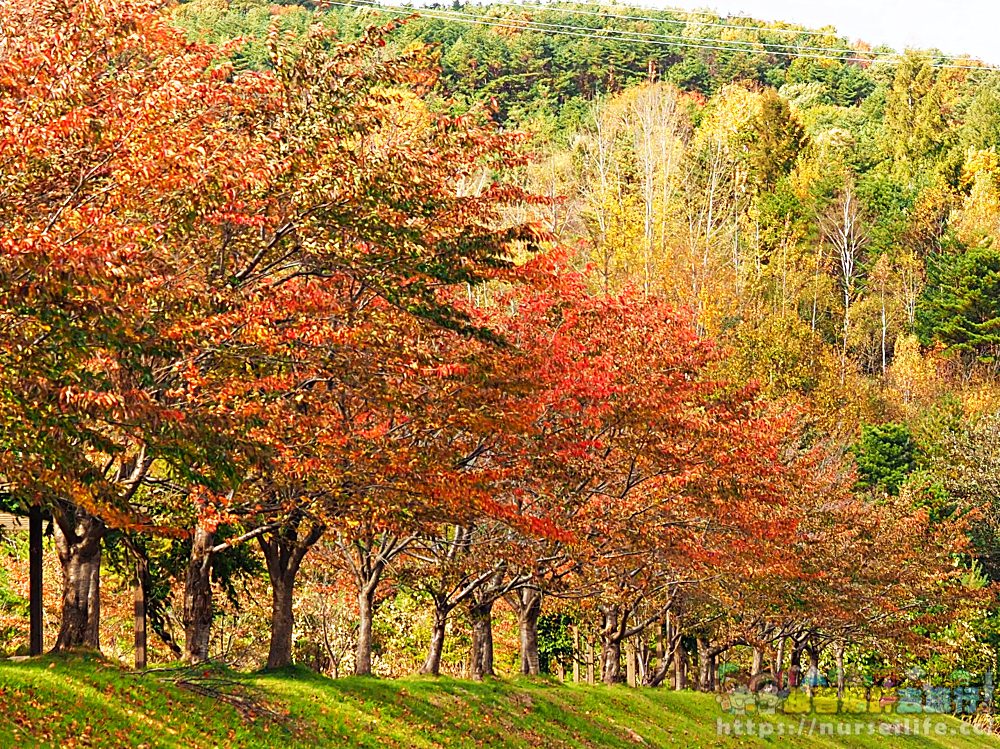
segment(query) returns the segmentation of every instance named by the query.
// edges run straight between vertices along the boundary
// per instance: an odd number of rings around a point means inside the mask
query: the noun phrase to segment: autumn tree
[[[285,60],[275,48],[277,132],[268,135],[279,176],[257,192],[262,220],[273,228],[261,235],[253,224],[227,223],[219,235],[242,294],[260,291],[255,305],[246,305],[245,320],[255,326],[281,315],[267,341],[266,387],[287,402],[268,421],[292,426],[293,435],[276,426],[269,446],[323,476],[327,484],[315,486],[315,522],[333,531],[357,580],[361,620],[356,669],[362,674],[370,671],[371,625],[376,588],[385,568],[423,522],[446,520],[457,505],[464,485],[453,477],[479,450],[476,419],[485,417],[472,400],[481,396],[464,377],[470,358],[492,334],[472,320],[453,293],[510,270],[515,252],[531,248],[543,235],[529,225],[505,223],[504,210],[529,197],[507,181],[505,171],[523,162],[517,135],[501,134],[478,112],[453,118],[433,111],[418,98],[435,76],[424,49],[399,55],[383,53],[383,31],[337,50],[329,65],[328,35],[317,31],[302,50]],[[291,654],[285,645],[271,660],[286,660]],[[301,440],[303,428],[320,439]],[[471,399],[468,411],[458,408],[463,399]]]
[[[997,510],[997,501],[1000,496],[1000,419],[995,412],[978,416],[967,425],[954,429],[942,430],[939,436],[940,448],[930,462],[933,474],[948,493],[949,502],[959,514],[968,514],[971,519],[970,532],[975,554],[992,580],[1000,573],[997,554],[997,544],[1000,533]]]
[[[223,441],[224,421],[205,412],[196,420],[186,387],[193,347],[184,325],[205,306],[187,244],[175,241],[192,219],[215,208],[216,185],[232,174],[210,165],[206,144],[215,142],[224,150],[227,137],[218,125],[220,112],[230,111],[241,87],[226,80],[226,68],[213,65],[214,51],[186,43],[147,2],[98,4],[74,2],[56,7],[8,4],[2,9],[6,43],[0,55],[4,150],[2,300],[5,406],[11,428],[5,428],[2,472],[22,503],[43,503],[53,514],[64,575],[63,620],[56,647],[98,646],[100,545],[108,526],[137,529],[151,524],[134,505],[149,489],[151,476],[169,477],[209,490],[221,488],[213,457]]]
[[[943,147],[948,126],[948,113],[946,88],[944,77],[936,73],[930,59],[918,53],[909,53],[902,58],[900,65],[896,68],[891,87],[886,93],[884,138],[886,151],[903,174],[913,174]]]
[[[752,120],[746,140],[749,148],[748,163],[752,181],[761,189],[772,189],[781,177],[791,171],[800,152],[806,146],[806,137],[804,129],[792,111],[787,101],[773,90],[768,90],[761,97],[759,111]]]
[[[152,6],[133,2],[94,7],[83,3],[40,17],[36,9],[11,9],[11,42],[4,49],[4,107],[31,115],[6,118],[7,191],[5,316],[9,329],[11,392],[33,395],[10,402],[13,418],[35,426],[20,436],[11,429],[6,457],[33,455],[50,468],[25,477],[11,466],[3,470],[24,502],[43,501],[56,513],[67,583],[64,645],[97,644],[97,573],[104,527],[150,527],[135,504],[156,486],[170,488],[156,513],[166,525],[192,535],[192,551],[184,597],[189,659],[206,658],[211,620],[211,557],[247,535],[220,544],[213,539],[218,523],[261,513],[261,496],[299,498],[299,487],[280,482],[270,495],[260,481],[280,456],[266,419],[297,413],[277,405],[324,382],[332,399],[345,369],[374,375],[380,395],[392,382],[356,344],[376,331],[380,317],[419,318],[432,326],[477,335],[467,316],[450,303],[444,287],[475,282],[508,266],[511,252],[538,237],[529,226],[504,227],[499,211],[524,196],[497,176],[517,159],[517,136],[500,135],[475,114],[452,118],[431,112],[417,101],[434,76],[424,49],[386,55],[383,30],[330,52],[328,34],[319,31],[288,55],[275,37],[271,46],[275,72],[234,75],[215,49],[187,44]],[[297,524],[302,515],[281,501],[275,516]],[[28,281],[25,268],[50,267],[51,274]],[[106,76],[108,65],[122,69],[122,76]]]
[[[538,414],[524,423],[523,432],[509,435],[511,453],[527,466],[516,473],[510,490],[526,512],[544,518],[571,536],[555,546],[540,543],[531,572],[535,588],[556,584],[562,569],[578,569],[575,583],[601,609],[605,681],[618,680],[621,644],[669,610],[678,585],[692,584],[722,562],[723,548],[752,548],[780,535],[776,512],[790,492],[790,476],[781,453],[789,424],[758,401],[755,390],[712,379],[708,369],[718,356],[712,345],[698,337],[688,316],[655,297],[627,290],[612,296],[591,297],[584,280],[558,267],[558,257],[540,259],[536,270],[548,272],[548,283],[513,294],[502,332],[532,358],[536,389],[522,405]],[[522,641],[532,642],[531,633],[521,632]]]

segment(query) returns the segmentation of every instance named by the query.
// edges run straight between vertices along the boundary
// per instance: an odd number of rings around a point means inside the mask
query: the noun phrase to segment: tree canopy
[[[460,672],[480,679],[515,667],[527,674],[584,664],[603,680],[715,690],[734,671],[756,688],[768,676],[783,691],[829,664],[841,691],[912,666],[950,679],[947,664],[968,661],[983,673],[995,615],[996,535],[992,518],[1000,332],[1000,178],[995,70],[932,53],[893,54],[799,27],[655,10],[642,20],[618,7],[457,5],[389,19],[376,8],[196,0],[167,8],[149,0],[70,0],[57,6],[9,0],[0,12],[0,468],[4,507],[44,509],[63,576],[53,648],[121,648],[115,594],[132,579],[138,620],[153,616],[156,658],[200,663],[241,641],[238,666],[279,668],[299,660],[331,673]],[[115,587],[101,592],[102,561]]]

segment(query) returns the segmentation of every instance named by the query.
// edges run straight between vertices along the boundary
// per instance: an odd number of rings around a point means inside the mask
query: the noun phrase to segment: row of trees
[[[456,114],[430,94],[437,80],[428,48],[388,45],[395,23],[344,44],[318,26],[293,44],[271,32],[268,69],[239,71],[224,60],[231,50],[187,41],[153,5],[142,0],[3,5],[6,44],[0,52],[0,326],[0,470],[7,502],[19,509],[38,504],[50,515],[64,581],[57,649],[100,646],[100,572],[106,549],[130,561],[156,630],[171,641],[162,613],[172,594],[184,626],[183,657],[196,662],[210,657],[214,583],[260,552],[272,595],[268,666],[291,662],[295,583],[304,558],[322,539],[348,580],[359,607],[355,670],[370,673],[373,620],[387,574],[422,592],[435,614],[424,671],[437,674],[449,618],[461,606],[472,624],[472,675],[493,673],[492,610],[499,599],[516,600],[524,672],[539,672],[538,624],[545,602],[578,601],[600,634],[602,679],[620,680],[623,641],[662,639],[641,652],[646,683],[685,683],[682,638],[696,638],[702,688],[714,686],[716,657],[740,643],[763,653],[792,637],[794,658],[851,643],[877,649],[916,645],[974,601],[959,560],[965,539],[957,512],[931,512],[917,493],[859,493],[843,446],[810,432],[810,412],[735,373],[725,350],[705,335],[722,331],[715,277],[720,248],[734,241],[732,283],[742,289],[740,228],[751,193],[779,181],[802,145],[787,104],[773,96],[745,94],[760,150],[782,163],[741,167],[706,124],[694,136],[680,114],[692,104],[666,86],[635,90],[615,116],[598,115],[584,153],[594,269],[579,270],[578,252],[559,249],[560,217],[566,203],[531,188],[525,137],[498,130],[483,111]],[[632,279],[609,272],[615,242],[635,255]],[[641,221],[619,219],[635,200]],[[623,162],[623,147],[639,159],[635,172]],[[830,217],[853,215],[846,197]],[[785,122],[776,135],[763,122]]]

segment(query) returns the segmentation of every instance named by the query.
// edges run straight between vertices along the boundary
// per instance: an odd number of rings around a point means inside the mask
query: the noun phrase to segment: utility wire
[[[785,44],[760,40],[722,39],[706,37],[689,36],[681,34],[658,33],[629,30],[628,33],[645,38],[653,38],[664,39],[668,41],[701,42],[709,44],[724,44],[728,46],[745,47],[752,50],[756,50],[763,45],[768,51],[787,50],[793,51],[818,52],[828,55],[846,54],[851,55],[859,55],[859,50],[840,47],[824,47],[793,44]],[[606,19],[621,18],[616,16],[593,14],[597,17]],[[556,8],[548,8],[552,12],[564,12]],[[669,19],[660,19],[661,23],[670,23]],[[876,57],[889,53],[871,53]],[[747,32],[760,30],[744,27]],[[544,6],[527,6],[537,8],[544,8]],[[613,29],[599,29],[601,30],[616,31]],[[513,8],[518,5],[508,4]],[[503,3],[499,5],[509,5]]]
[[[669,23],[704,26],[750,32],[790,34],[800,36],[819,36],[843,39],[844,37],[832,32],[817,31],[806,29],[773,28],[765,26],[745,24],[732,24],[695,20],[688,18],[680,18],[628,15],[615,12],[628,6],[596,3],[574,3],[570,0],[566,5],[591,6],[595,10],[586,10],[576,7],[565,7],[564,0],[557,0],[547,4],[510,2],[490,2],[484,5],[475,5],[484,8],[496,5],[513,8],[525,8],[548,12],[571,14],[604,19],[648,21],[660,23]],[[857,49],[826,47],[814,47],[761,42],[770,46],[785,47],[791,49],[816,50],[830,52],[843,52],[857,54]],[[968,55],[946,55],[940,54],[940,58],[948,60],[971,60]],[[684,14],[695,14],[697,11],[687,11],[681,8],[665,7],[663,11]],[[740,40],[699,39],[695,37],[681,37],[686,39],[710,41],[724,41],[728,43],[740,43]],[[744,18],[760,23],[755,19],[743,16],[730,16],[730,18]],[[886,55],[897,53],[876,53],[871,54]]]
[[[547,27],[585,31],[594,33],[605,32],[616,34],[627,34],[645,39],[658,39],[673,42],[703,42],[707,44],[724,44],[756,51],[762,46],[770,50],[816,51],[828,54],[858,54],[857,50],[837,48],[782,44],[760,41],[732,39],[722,40],[718,39],[677,34],[637,31],[629,29],[623,30],[605,27],[594,27],[563,24],[546,21],[527,19],[503,19],[518,23],[523,22]],[[555,7],[545,8],[545,6],[524,6],[516,4],[492,3],[492,5],[501,5],[514,8],[526,7],[543,8],[547,11],[558,13],[564,11]],[[440,11],[471,18],[481,18],[481,16],[458,11]],[[604,20],[609,20],[619,17],[597,14],[591,14]],[[668,23],[670,19],[661,19],[660,23]]]
[[[457,11],[381,5],[371,0],[359,0],[355,2],[340,2],[333,0],[324,0],[321,5],[370,10],[377,12],[405,16],[415,16],[466,24],[523,31],[532,30],[548,34],[569,36],[600,41],[619,41],[649,44],[662,47],[673,47],[759,54],[769,54],[791,58],[830,60],[841,62],[880,63],[897,66],[901,62],[898,55],[887,56],[876,53],[864,53],[854,50],[845,50],[845,55],[792,51],[772,48],[767,44],[760,41],[759,46],[735,46],[728,42],[709,44],[683,37],[676,37],[677,41],[667,41],[676,38],[669,35],[660,35],[614,29],[589,29],[585,27],[532,21],[525,19],[503,19],[487,20],[476,15]],[[932,67],[939,69],[957,69],[979,71],[992,71],[998,68],[985,65],[965,65],[949,63],[938,64],[932,63]],[[756,44],[752,42],[741,42],[745,44]]]
[[[684,17],[635,15],[617,12],[631,8],[639,10],[643,9],[623,4],[575,2],[571,0],[554,0],[550,3],[502,2],[473,3],[477,7],[486,7],[498,5],[515,8],[526,8],[571,14],[628,20],[674,23],[748,31],[762,31],[800,36],[811,36],[838,37],[835,33],[805,29],[777,28],[746,24],[731,24],[716,22],[694,20],[690,15],[699,15],[698,11],[685,10],[681,8],[663,7],[662,12],[680,14]],[[585,10],[584,7],[592,7],[594,10]],[[729,16],[734,19],[740,16]]]
[[[477,15],[456,11],[380,5],[370,0],[359,0],[355,2],[326,2],[322,4],[346,7],[366,8],[381,12],[400,15],[413,15],[436,19],[448,19],[461,23],[517,30],[535,30],[552,34],[573,36],[604,41],[611,39],[652,44],[656,46],[675,47],[761,54],[772,54],[782,56],[832,60],[842,62],[881,62],[892,65],[899,64],[898,55],[886,53],[862,53],[857,50],[816,47],[808,48],[741,40],[718,40],[605,28],[600,29],[520,19],[501,18],[487,20]],[[936,68],[950,69],[991,70],[995,68],[983,65],[964,65],[945,63],[932,65]],[[836,54],[816,54],[791,50],[810,49]],[[597,31],[612,36],[601,36]]]

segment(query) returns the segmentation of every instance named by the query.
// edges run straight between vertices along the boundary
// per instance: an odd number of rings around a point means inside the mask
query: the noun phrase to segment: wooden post
[[[587,655],[587,666],[586,673],[587,683],[593,685],[595,681],[595,661],[594,642],[592,637],[588,638]]]
[[[775,661],[774,676],[778,690],[784,689],[786,685],[786,675],[784,672],[784,659],[786,639],[783,634],[779,639],[776,651]]]
[[[147,604],[144,585],[144,579],[146,575],[146,565],[145,560],[137,559],[135,567],[135,577],[133,582],[134,600],[134,628],[135,670],[145,670],[147,666]]]
[[[43,586],[42,566],[43,558],[43,534],[41,506],[35,505],[30,508],[29,515],[29,617],[30,621],[29,652],[33,656],[42,654],[43,642],[43,608],[42,604]]]
[[[581,655],[580,644],[580,635],[578,626],[573,626],[573,683],[580,683],[580,659]]]
[[[636,650],[634,644],[630,641],[626,641],[626,680],[629,687],[636,687],[637,683],[636,678]]]

